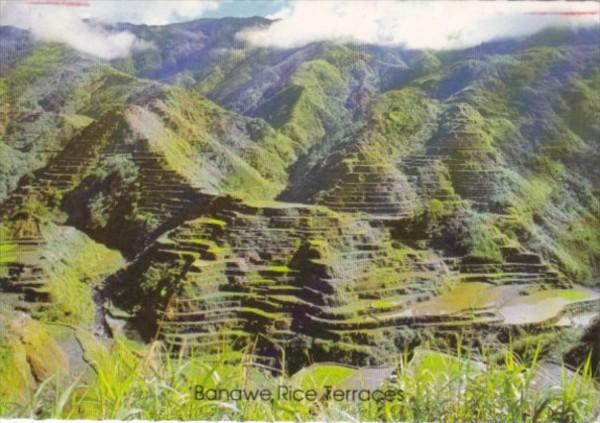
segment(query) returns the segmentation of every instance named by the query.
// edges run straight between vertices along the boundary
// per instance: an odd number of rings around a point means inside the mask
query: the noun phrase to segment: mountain
[[[509,344],[518,350],[540,341],[546,355],[579,364],[581,345],[598,345],[572,315],[598,315],[600,274],[600,32],[596,29],[550,29],[525,39],[497,40],[470,49],[451,51],[417,51],[394,47],[319,42],[291,49],[254,48],[235,35],[246,29],[271,24],[263,18],[225,18],[159,26],[116,24],[106,30],[128,30],[151,46],[126,58],[105,62],[57,44],[36,41],[24,30],[0,27],[3,59],[0,68],[0,317],[6,332],[2,370],[19,361],[22,376],[12,378],[26,390],[39,375],[31,360],[37,352],[15,332],[15,321],[23,320],[54,340],[52,346],[74,369],[82,365],[81,331],[93,331],[96,341],[124,335],[147,343],[157,338],[179,351],[218,351],[224,342],[238,350],[252,345],[259,360],[294,371],[315,360],[378,365],[423,343],[445,348],[461,333],[465,348],[477,349],[484,342],[502,352]],[[50,329],[57,324],[68,325],[74,331]]]

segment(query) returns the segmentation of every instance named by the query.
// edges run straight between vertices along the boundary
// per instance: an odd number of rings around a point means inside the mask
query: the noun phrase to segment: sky
[[[277,20],[268,28],[246,30],[238,36],[256,45],[280,48],[297,46],[315,41],[330,40],[349,41],[387,45],[402,45],[408,48],[452,49],[470,47],[496,38],[525,36],[551,26],[579,26],[600,24],[600,3],[589,1],[576,2],[497,1],[493,2],[465,1],[334,0],[255,0],[133,0],[0,0],[0,24],[29,29],[40,40],[62,42],[85,53],[108,59],[126,56],[134,51],[153,47],[129,32],[108,32],[82,19],[91,19],[109,22],[129,22],[138,24],[159,25],[204,18],[261,16]]]

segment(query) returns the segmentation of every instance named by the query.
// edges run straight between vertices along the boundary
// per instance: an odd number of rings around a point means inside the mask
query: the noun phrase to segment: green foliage
[[[135,92],[148,85],[141,82],[130,75],[120,72],[109,66],[105,65],[100,65],[93,69],[84,81],[73,87],[73,107],[78,114],[87,116],[96,119],[101,117],[106,112],[123,107],[130,96]],[[148,93],[152,88],[148,87]]]
[[[11,238],[10,229],[4,224],[0,222],[0,278],[7,276],[8,269],[7,264],[12,262],[16,259],[18,252],[17,246],[12,242]]]
[[[50,333],[49,328],[25,315],[6,315],[0,312],[0,380],[4,382],[0,384],[0,415],[5,417],[16,404],[24,404],[32,393],[36,386],[36,382],[68,373],[68,364],[64,355],[56,341]]]
[[[569,123],[572,130],[584,138],[592,137],[600,133],[600,126],[597,117],[600,113],[600,70],[596,69],[589,78],[574,80],[572,85],[566,95],[566,100],[568,104],[567,117]]]
[[[44,225],[42,229],[48,244],[48,250],[52,252],[54,259],[49,262],[46,270],[48,280],[43,290],[49,294],[52,304],[48,309],[42,312],[39,317],[45,320],[80,325],[94,322],[95,308],[92,297],[92,288],[100,279],[117,270],[123,264],[120,254],[96,243],[81,233],[73,229],[61,229],[51,225]]]
[[[217,64],[198,76],[200,82],[198,85],[199,92],[218,102],[222,101],[231,96],[235,95],[243,84],[248,83],[256,72],[263,70],[272,53],[269,49],[255,48],[257,49],[237,49],[231,50],[229,54],[221,58]]]
[[[33,83],[38,79],[49,75],[59,70],[61,65],[73,54],[64,46],[60,44],[46,44],[35,49],[28,55],[17,63],[0,81],[0,99],[5,99],[4,95],[8,96],[9,101],[14,102],[19,99],[20,107],[31,106],[27,98],[21,98],[23,93],[26,92],[25,88]]]
[[[130,202],[130,207],[135,208],[136,204],[135,188],[134,184],[137,180],[139,175],[139,170],[133,161],[121,154],[116,156],[112,156],[101,162],[91,175],[95,183],[92,184],[93,192],[89,192],[92,196],[87,203],[86,206],[89,216],[91,227],[95,229],[105,228],[108,224],[115,211],[116,206],[121,202]]]
[[[239,118],[220,108],[212,102],[180,88],[172,88],[165,93],[168,110],[161,116],[144,109],[138,109],[128,115],[129,123],[147,136],[152,150],[164,157],[166,168],[175,171],[197,186],[203,187],[208,191],[226,192],[249,198],[272,198],[280,191],[287,176],[285,170],[293,155],[290,145],[291,141],[260,121],[248,122],[246,126],[248,138],[237,139],[237,132],[229,136],[227,129],[239,124]]]
[[[427,203],[425,212],[427,220],[434,223],[434,224],[444,217],[447,213],[447,210],[443,202],[437,199],[431,199]]]
[[[21,170],[27,162],[26,155],[10,147],[4,143],[0,135],[0,156],[2,159],[0,162],[0,201],[3,200],[16,184],[21,175]]]
[[[546,70],[555,61],[560,59],[562,53],[560,48],[546,47],[534,47],[520,52],[499,68],[497,83],[495,94],[499,99],[505,96],[506,101],[513,102],[517,101],[519,96],[522,92],[523,88],[527,87],[536,77]]]
[[[332,46],[326,49],[320,57],[303,63],[292,76],[289,83],[273,96],[259,108],[258,115],[264,118],[276,128],[294,141],[293,147],[296,152],[304,152],[327,135],[331,136],[351,125],[349,113],[344,106],[345,97],[349,91],[348,85],[350,72],[357,71],[365,66],[364,57],[347,46]]]
[[[100,179],[105,179],[112,175],[117,175],[122,182],[126,184],[131,183],[138,177],[138,169],[133,161],[132,161],[127,157],[123,155],[117,155],[115,156],[111,156],[104,160],[98,168],[94,171],[94,175]]]
[[[596,216],[585,214],[565,223],[560,230],[557,241],[560,246],[556,251],[558,257],[565,267],[567,272],[577,280],[594,284],[595,269],[600,260],[600,219]]]
[[[25,398],[25,390],[29,388],[33,385],[33,381],[31,377],[25,355],[21,345],[9,345],[5,336],[0,341],[0,377],[3,382],[0,386],[0,397],[4,399],[0,401],[0,415],[5,416],[10,412],[10,401],[16,402]]]
[[[591,210],[583,210],[574,201],[572,194],[565,194],[560,185],[556,182],[567,175],[568,169],[559,161],[552,160],[543,154],[536,158],[536,172],[520,180],[520,188],[515,197],[510,201],[509,214],[510,218],[504,229],[522,242],[531,244],[559,263],[566,274],[581,283],[593,283],[594,267],[600,255],[600,241],[597,235],[600,222]],[[594,201],[592,194],[579,187],[573,187],[573,191],[580,192],[579,198],[591,205]],[[563,217],[560,221],[555,218],[558,214]],[[548,242],[548,236],[553,237],[553,242]]]
[[[170,263],[158,263],[146,271],[140,285],[140,287],[145,297],[154,297],[158,296],[165,297],[163,293],[166,287],[169,291],[174,291],[175,287],[175,281],[177,276],[177,272]]]
[[[509,53],[473,57],[472,52],[379,52],[371,58],[372,47],[319,43],[289,59],[288,73],[279,73],[270,87],[264,69],[282,54],[268,49],[225,49],[214,64],[208,55],[170,80],[174,86],[138,78],[132,74],[155,75],[169,61],[160,49],[171,48],[170,29],[139,28],[157,47],[110,64],[99,64],[57,45],[44,44],[16,62],[0,79],[0,199],[4,199],[23,175],[44,166],[50,156],[58,158],[42,174],[51,176],[31,182],[36,195],[17,205],[16,235],[34,235],[42,223],[45,286],[38,294],[48,294],[48,304],[36,309],[35,316],[44,321],[90,328],[94,320],[93,287],[124,264],[119,254],[68,228],[56,228],[43,222],[60,219],[58,209],[63,206],[71,222],[99,239],[129,252],[139,273],[123,288],[135,304],[129,310],[152,331],[175,293],[196,294],[229,278],[235,279],[236,296],[247,299],[240,312],[252,316],[247,326],[288,327],[290,318],[281,309],[319,308],[295,294],[305,260],[315,269],[309,286],[319,302],[343,325],[373,324],[373,331],[331,330],[325,340],[297,335],[295,352],[318,348],[341,361],[379,354],[432,336],[442,345],[455,320],[441,331],[427,328],[382,330],[365,312],[397,318],[407,303],[439,294],[460,312],[481,297],[482,285],[473,285],[446,296],[442,287],[462,277],[460,264],[482,263],[481,269],[500,269],[511,251],[536,252],[551,272],[560,267],[560,279],[530,283],[533,290],[567,280],[595,284],[600,256],[600,223],[596,178],[600,76],[596,64],[582,65],[579,51],[557,46],[569,39],[562,32],[530,40]],[[564,380],[562,390],[538,392],[530,389],[537,363],[518,363],[515,352],[487,357],[487,371],[469,367],[466,359],[432,353],[416,369],[401,361],[398,380],[388,383],[404,391],[405,399],[387,404],[288,403],[199,402],[190,397],[190,384],[227,388],[305,384],[294,377],[265,374],[250,366],[253,350],[242,357],[228,350],[219,356],[190,350],[191,356],[175,356],[153,344],[147,351],[118,338],[109,351],[96,344],[85,351],[96,372],[67,388],[42,385],[25,408],[18,409],[1,397],[0,413],[40,417],[316,420],[320,419],[500,421],[584,421],[591,418],[592,392],[587,364],[582,367],[583,383]],[[142,239],[143,248],[159,227],[171,228],[194,216],[167,211],[146,196],[166,192],[165,201],[176,203],[193,190],[222,197],[206,206],[222,218],[203,218],[214,234],[187,238],[188,248],[162,240],[145,251],[159,251],[166,259],[148,263],[131,239]],[[339,214],[320,208],[333,222],[271,200],[294,189],[298,179],[306,184],[298,195],[317,203],[330,183],[341,181]],[[0,343],[0,376],[12,385],[27,385],[30,368],[18,342]],[[235,253],[221,238],[232,227],[238,237],[250,236],[283,248],[248,253],[248,270],[232,271],[220,268],[237,263]],[[372,198],[409,203],[405,213],[375,218],[352,210],[374,191]],[[328,365],[305,370],[314,385],[348,378],[352,370]],[[7,264],[19,259],[17,244],[0,230],[0,278],[6,278]],[[535,338],[546,348],[559,337],[557,333],[519,334],[518,354]],[[445,254],[458,260],[449,278],[436,268]],[[38,355],[46,338],[30,325],[30,343]],[[212,279],[207,284],[182,282],[186,272]],[[506,281],[494,272],[467,277]],[[289,261],[303,244],[310,251],[297,261]],[[545,78],[565,85],[546,93]],[[201,96],[248,114],[241,117]],[[401,175],[411,156],[417,171]],[[202,276],[205,259],[217,264]],[[465,201],[471,188],[483,198]],[[65,86],[51,87],[60,71]],[[224,195],[240,196],[244,201],[233,204]],[[50,186],[65,177],[67,189]],[[421,180],[434,187],[421,195]],[[248,338],[254,328],[234,332]],[[360,280],[360,291],[347,282]],[[444,93],[456,82],[457,92]],[[253,250],[247,239],[240,248]],[[299,213],[298,221],[283,212]]]
[[[108,222],[108,209],[109,205],[107,205],[104,195],[102,193],[98,193],[98,194],[91,198],[87,206],[89,213],[91,226],[97,228],[102,228],[106,226]]]
[[[245,356],[244,365],[231,364],[241,358],[227,348],[215,356],[205,356],[196,352],[190,357],[166,355],[156,343],[144,350],[123,340],[117,340],[109,350],[96,347],[88,350],[96,376],[63,388],[46,384],[33,396],[32,401],[23,406],[3,404],[6,416],[21,417],[35,414],[39,418],[205,420],[286,420],[305,421],[355,418],[373,421],[525,421],[557,421],[584,422],[592,418],[598,394],[592,387],[589,361],[580,368],[581,376],[569,378],[564,376],[559,389],[544,386],[533,389],[532,380],[539,366],[536,353],[527,364],[518,361],[512,352],[507,353],[501,363],[488,362],[486,371],[468,357],[429,352],[410,362],[405,358],[398,363],[398,376],[396,380],[386,382],[382,389],[402,390],[404,396],[381,403],[372,400],[361,402],[327,401],[322,397],[316,401],[276,399],[272,401],[248,400],[200,400],[194,398],[195,386],[202,386],[205,393],[210,389],[228,390],[265,388],[276,393],[279,385],[304,390],[312,388],[323,394],[327,385],[341,387],[357,370],[331,365],[321,365],[306,369],[294,376],[273,376],[252,366],[249,354]]]
[[[29,216],[29,223],[32,223],[32,219],[39,220],[48,219],[54,217],[54,211],[50,209],[48,205],[43,201],[36,196],[30,196],[26,200],[19,209],[19,211]]]
[[[468,256],[483,261],[490,261],[498,263],[502,263],[502,254],[497,239],[500,234],[497,228],[488,225],[482,222],[474,222],[470,227],[470,237],[467,242],[467,246]]]
[[[365,159],[371,163],[384,163],[413,147],[411,143],[412,138],[419,126],[423,124],[434,108],[433,104],[417,89],[411,88],[389,91],[378,97],[371,107],[369,111],[373,123],[366,131],[364,137],[369,147],[364,149]]]

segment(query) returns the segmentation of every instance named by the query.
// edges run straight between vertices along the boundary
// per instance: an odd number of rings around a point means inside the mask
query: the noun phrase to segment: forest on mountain
[[[600,37],[598,28],[549,28],[529,37],[500,39],[459,50],[419,50],[388,46],[323,41],[290,48],[259,47],[243,41],[236,34],[250,28],[271,26],[272,21],[262,18],[223,18],[164,25],[102,24],[105,31],[128,31],[151,47],[114,60],[99,59],[61,44],[38,41],[28,30],[0,26],[0,376],[1,416],[28,401],[51,376],[61,373],[67,384],[80,376],[92,387],[104,368],[117,381],[125,376],[109,366],[111,360],[137,370],[136,357],[149,355],[148,361],[187,357],[199,366],[214,360],[238,382],[249,376],[236,373],[247,360],[292,375],[328,362],[362,368],[412,362],[424,351],[496,365],[502,364],[497,376],[509,380],[507,358],[515,356],[523,372],[539,377],[532,369],[564,363],[572,380],[585,380],[578,397],[590,399],[575,412],[564,405],[573,391],[562,389],[561,407],[544,404],[543,396],[517,410],[521,417],[580,420],[593,414],[600,359]],[[253,408],[237,414],[187,414],[180,418],[297,418]],[[85,394],[71,387],[75,400],[55,416],[86,417]],[[388,419],[437,419],[435,412],[419,417],[403,409],[389,412]],[[318,415],[309,407],[300,412],[303,419]],[[147,406],[116,403],[115,410]],[[103,417],[137,417],[107,413]],[[490,392],[489,407],[498,399]]]

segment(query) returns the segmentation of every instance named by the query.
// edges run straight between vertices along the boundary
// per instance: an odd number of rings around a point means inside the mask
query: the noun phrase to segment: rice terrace
[[[595,2],[243,1],[8,1],[0,9],[0,418],[286,421],[433,421],[590,422],[600,417],[600,4]]]

